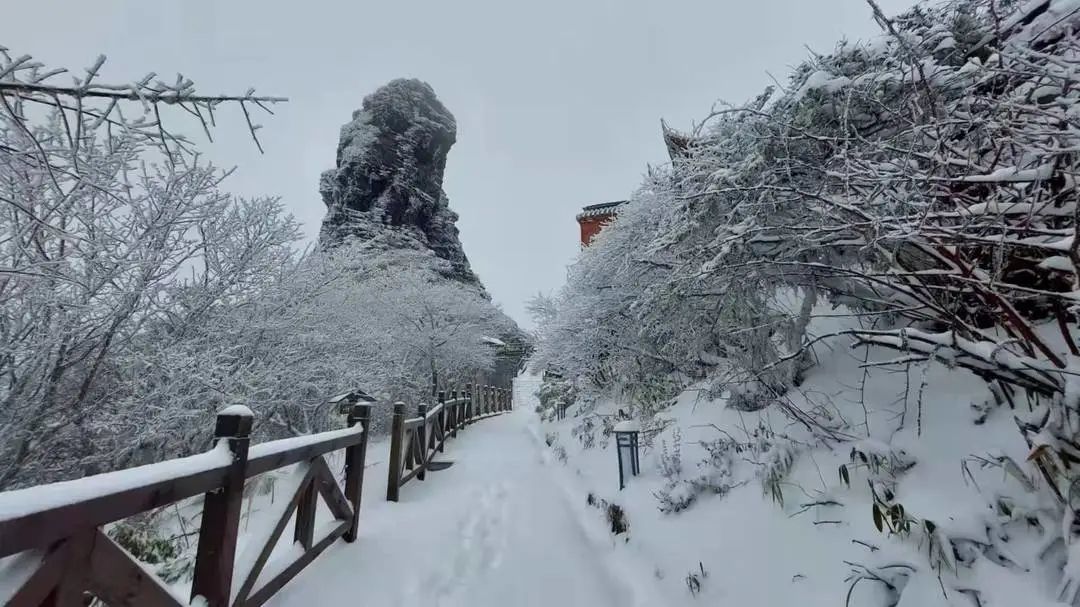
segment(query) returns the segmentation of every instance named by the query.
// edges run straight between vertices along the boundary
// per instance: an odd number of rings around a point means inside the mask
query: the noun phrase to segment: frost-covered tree
[[[299,227],[275,198],[235,198],[221,189],[226,174],[200,161],[193,143],[171,128],[185,110],[195,125],[210,128],[223,103],[239,104],[254,136],[251,110],[277,99],[253,96],[202,97],[185,78],[168,85],[148,77],[126,87],[96,82],[100,61],[70,88],[51,84],[57,74],[27,59],[0,56],[0,489],[38,483],[189,454],[208,447],[213,416],[224,405],[243,402],[256,412],[256,440],[320,431],[341,423],[326,398],[358,387],[387,400],[426,398],[433,373],[437,384],[468,381],[491,368],[493,355],[479,338],[515,330],[476,286],[443,278],[450,263],[392,231],[324,250],[298,252]]]
[[[841,44],[832,55],[816,56],[795,70],[787,90],[768,91],[746,105],[718,109],[673,148],[671,169],[657,173],[575,266],[561,305],[567,312],[548,331],[549,340],[576,321],[574,311],[600,322],[592,332],[566,330],[599,354],[586,356],[591,364],[640,363],[644,357],[685,373],[695,360],[742,350],[750,372],[777,367],[805,343],[805,312],[821,293],[837,303],[926,323],[925,327],[956,330],[969,339],[983,339],[988,328],[997,327],[1023,344],[1021,351],[1056,366],[1062,359],[1025,324],[1050,317],[1067,326],[1075,276],[1069,243],[1075,223],[1069,198],[1072,186],[1071,50],[1077,43],[1067,24],[1045,1],[1020,10],[1005,4],[966,0],[919,8],[891,22],[881,17],[887,35],[873,45]],[[630,350],[632,341],[651,346]]]
[[[507,332],[510,328],[501,313],[482,298],[476,290],[420,270],[407,268],[394,271],[384,271],[368,279],[376,313],[392,328],[386,336],[393,342],[387,346],[401,352],[417,368],[427,368],[429,385],[436,389],[468,383],[475,371],[492,369],[494,362],[494,350],[483,346],[483,338]]]
[[[223,174],[197,161],[186,138],[172,134],[160,117],[162,105],[186,109],[209,128],[214,107],[223,102],[257,105],[278,100],[247,95],[233,98],[197,96],[190,82],[180,77],[172,86],[153,80],[153,75],[122,87],[97,82],[102,57],[69,87],[53,84],[64,70],[49,70],[25,56],[12,58],[5,50],[0,53],[0,282],[0,432],[5,439],[0,447],[0,486],[63,474],[97,449],[98,415],[114,391],[115,358],[150,325],[163,319],[195,321],[205,308],[253,287],[267,260],[282,258],[297,229],[272,201],[242,201],[217,190]],[[178,289],[191,266],[202,266],[197,275],[199,294],[190,298],[193,308],[187,310]]]
[[[432,366],[440,375],[439,387],[471,381],[471,374],[491,369],[492,352],[480,345],[480,337],[504,329],[489,304],[477,292],[427,269],[433,255],[403,253],[396,259],[368,256],[366,247],[341,246],[329,251],[314,251],[299,259],[289,259],[263,277],[268,283],[242,297],[214,307],[180,333],[166,322],[148,329],[134,349],[117,361],[124,374],[117,380],[124,393],[113,398],[118,413],[106,424],[111,428],[122,426],[141,440],[115,446],[137,461],[167,457],[205,441],[205,429],[220,406],[234,402],[248,403],[256,412],[255,435],[270,438],[324,431],[340,421],[325,399],[335,391],[360,388],[387,402],[427,399]],[[130,410],[153,403],[149,420],[131,418]],[[376,425],[383,427],[388,407],[376,410]]]

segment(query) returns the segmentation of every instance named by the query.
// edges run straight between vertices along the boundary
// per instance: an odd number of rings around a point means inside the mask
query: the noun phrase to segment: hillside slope
[[[872,41],[842,41],[828,54],[813,54],[793,69],[789,79],[741,105],[719,105],[687,134],[664,129],[672,164],[650,171],[640,190],[579,257],[558,297],[533,301],[543,331],[534,362],[549,378],[541,394],[545,409],[569,405],[576,422],[560,421],[554,442],[587,477],[594,451],[620,416],[648,425],[652,467],[665,469],[665,478],[603,499],[627,501],[633,543],[656,544],[642,551],[682,558],[676,578],[695,592],[734,592],[749,604],[777,604],[786,597],[811,597],[819,603],[862,606],[1013,605],[1029,595],[1080,607],[1080,389],[1080,214],[1076,186],[1080,177],[1080,3],[1074,0],[924,2],[891,19],[870,3],[883,34]],[[604,483],[613,483],[613,455],[604,453]],[[680,467],[671,453],[676,443],[685,446]],[[754,494],[760,491],[779,508],[765,508]],[[671,563],[660,557],[657,564],[669,580]],[[583,464],[575,464],[574,443],[581,445]]]
[[[451,209],[442,185],[447,156],[456,139],[456,123],[453,116],[436,96],[430,85],[418,80],[395,79],[364,98],[362,106],[342,128],[336,156],[336,167],[323,173],[318,188],[328,211],[322,225],[320,243],[329,247],[353,237],[365,241],[387,240],[387,247],[428,249],[447,264],[440,272],[459,281],[479,285],[462,247],[455,224],[459,216]]]
[[[822,347],[804,383],[787,395],[785,406],[747,412],[728,407],[727,395],[711,399],[702,385],[691,386],[643,425],[641,473],[620,492],[612,428],[628,403],[622,399],[579,400],[561,421],[554,420],[554,409],[543,409],[545,439],[579,492],[576,499],[613,503],[624,509],[629,530],[611,537],[618,550],[653,574],[667,605],[727,604],[752,606],[855,607],[1054,606],[1065,547],[1053,539],[1060,524],[1055,505],[1027,492],[1026,486],[1039,484],[1025,459],[1028,450],[1007,408],[985,408],[990,396],[983,382],[969,373],[935,364],[926,369],[865,369],[862,351]],[[877,493],[892,492],[911,528],[891,533],[885,520],[877,530],[869,482]],[[791,411],[833,422],[829,439],[794,420]],[[834,318],[814,321],[814,332],[839,329]],[[870,361],[893,357],[886,349],[871,349]],[[608,526],[601,510],[596,510],[594,525]],[[1014,463],[1025,471],[1007,471]],[[951,556],[939,548],[950,545]]]

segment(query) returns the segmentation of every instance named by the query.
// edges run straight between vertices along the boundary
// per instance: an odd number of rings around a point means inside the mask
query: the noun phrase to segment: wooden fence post
[[[233,570],[242,502],[252,419],[251,410],[241,406],[232,406],[225,409],[217,415],[214,435],[217,443],[226,442],[232,458],[223,486],[205,494],[191,593],[191,598],[202,596],[207,607],[226,607],[230,604]]]
[[[314,540],[315,519],[317,507],[318,488],[316,485],[317,479],[307,484],[299,498],[296,509],[294,533],[294,541],[299,542],[305,551],[310,550]]]
[[[449,405],[444,407],[444,427],[443,429],[446,436],[446,440],[448,440],[456,435],[456,425],[455,421],[456,409],[456,390],[451,390],[449,394],[450,398]]]
[[[350,543],[356,540],[358,531],[359,515],[361,504],[364,469],[366,458],[366,454],[371,428],[371,404],[355,404],[351,407],[347,420],[347,426],[352,427],[359,424],[363,427],[360,443],[347,448],[345,452],[345,495],[352,505],[352,518],[350,528],[344,535],[345,541]]]
[[[444,452],[445,443],[447,432],[446,415],[447,417],[446,395],[446,391],[440,391],[438,396],[439,402],[442,406],[433,422],[439,425],[440,432],[436,434],[433,440],[439,440],[438,449],[439,452]]]
[[[428,449],[426,420],[426,416],[428,408],[427,404],[419,404],[417,407],[417,414],[421,421],[417,428],[417,434],[415,438],[419,445],[420,449],[420,454],[419,469],[416,478],[421,481],[425,481],[425,474],[428,461]]]
[[[462,421],[462,428],[466,424],[470,422],[473,415],[473,384],[470,383],[466,385],[465,399],[466,397],[465,412],[464,418]]]
[[[458,401],[456,407],[455,422],[455,437],[456,435],[456,430],[460,428],[463,419],[465,415],[466,407],[466,403],[465,398],[466,392],[464,386],[458,393]]]
[[[451,393],[451,400],[453,403],[449,420],[450,435],[455,438],[457,437],[458,423],[458,419],[460,416],[460,404],[458,401],[458,391],[454,389]]]
[[[467,392],[466,396],[467,400],[466,407],[467,409],[466,424],[472,423],[472,419],[476,414],[476,391],[479,387],[474,384],[469,384],[467,387]]]
[[[462,429],[467,413],[466,390],[463,388],[459,393],[459,401],[456,407],[455,420],[455,437],[456,435],[456,431]]]
[[[405,404],[401,402],[394,403],[391,430],[391,439],[387,493],[387,501],[398,502],[401,480],[404,434]]]

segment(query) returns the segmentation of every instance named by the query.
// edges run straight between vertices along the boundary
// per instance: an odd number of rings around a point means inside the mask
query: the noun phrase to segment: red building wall
[[[585,217],[578,219],[580,227],[580,237],[582,246],[588,246],[593,238],[600,232],[604,225],[612,219],[613,214],[596,215]]]

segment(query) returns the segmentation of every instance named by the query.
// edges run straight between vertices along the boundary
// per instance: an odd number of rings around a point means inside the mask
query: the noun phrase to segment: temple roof
[[[583,207],[582,212],[577,215],[576,219],[580,221],[583,218],[599,216],[604,216],[614,214],[614,209],[628,202],[627,200],[614,201],[590,205]]]

